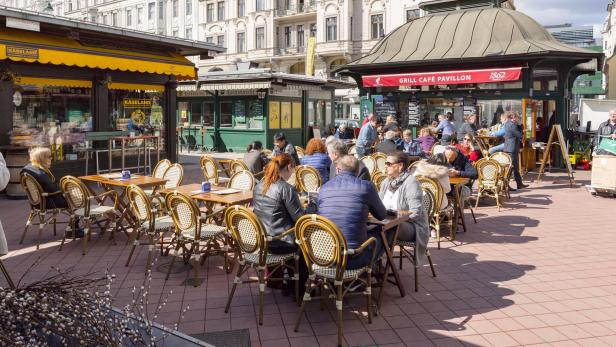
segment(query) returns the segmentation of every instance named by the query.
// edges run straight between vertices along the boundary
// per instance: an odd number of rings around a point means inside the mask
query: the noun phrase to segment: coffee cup
[[[122,179],[129,179],[131,178],[131,174],[129,170],[125,170],[123,171],[122,172]]]
[[[201,190],[204,192],[209,192],[211,189],[211,183],[206,181],[203,181],[201,184]]]

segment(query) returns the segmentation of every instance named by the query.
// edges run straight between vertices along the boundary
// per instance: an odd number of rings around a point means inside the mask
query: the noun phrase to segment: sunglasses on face
[[[385,164],[387,167],[397,164],[401,163],[399,162],[387,162],[386,160]]]

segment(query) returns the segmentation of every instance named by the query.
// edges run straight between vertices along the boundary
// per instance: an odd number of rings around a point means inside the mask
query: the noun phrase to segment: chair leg
[[[501,205],[499,196],[499,192],[497,188],[495,191],[495,196],[496,202],[498,209],[499,213],[501,210]]]
[[[294,279],[293,279],[295,283],[295,296],[296,302],[299,306],[300,303],[299,296],[299,280],[300,282],[299,275],[300,270],[299,263],[299,256],[297,253],[294,258],[295,258],[295,266]]]
[[[146,266],[146,274],[151,268],[154,249],[156,248],[156,244],[154,238],[151,234],[148,233],[148,254]]]
[[[39,220],[39,225],[37,237],[37,244],[36,248],[37,250],[39,249],[42,236],[42,232],[46,224],[45,219],[46,214],[44,213],[40,213],[38,214]]]
[[[429,263],[433,277],[436,277],[436,275],[432,259],[429,250],[426,250],[426,255],[429,262]]]
[[[414,288],[415,292],[418,292],[418,281],[419,283],[418,276],[418,267],[417,254],[417,250],[415,249],[413,253],[413,257],[414,275]]]
[[[177,239],[177,243],[173,253],[172,256],[171,262],[168,269],[165,279],[166,282],[170,276],[171,270],[175,262],[179,250],[182,245],[182,241],[178,240]]]
[[[237,287],[238,283],[241,283],[241,276],[244,270],[245,266],[246,265],[240,264],[238,267],[237,273],[230,293],[228,299],[225,309],[225,313],[228,313],[233,297]]]
[[[263,325],[263,315],[264,299],[265,285],[266,287],[265,278],[265,270],[263,269],[259,269],[258,271],[259,285],[259,310],[258,323],[259,325]]]
[[[403,268],[403,246],[399,246],[399,269],[402,270]]]
[[[343,326],[343,316],[342,312],[343,304],[343,288],[342,284],[335,286],[337,287],[336,304],[337,313],[338,329],[338,346],[342,346]]]
[[[88,218],[86,219],[85,220],[85,225],[83,238],[82,247],[82,255],[86,255],[87,249],[87,243],[90,236],[90,232],[91,220],[92,219]],[[73,237],[74,235],[74,230],[73,232]]]
[[[128,242],[132,241],[132,244],[127,261],[126,260],[125,266],[128,267],[132,258],[133,255],[136,248],[139,243],[141,228],[139,228],[131,234],[131,236]]]
[[[19,245],[20,244],[22,244],[25,238],[25,236],[29,228],[34,217],[34,212],[32,211],[30,211],[24,230],[20,239]]]
[[[476,198],[475,208],[478,208],[478,205],[481,197],[482,191],[482,189],[480,188],[478,188],[477,199]]]
[[[199,242],[197,241],[193,243],[193,248],[192,246],[191,253],[192,253],[189,259],[194,257],[194,281],[193,285],[194,287],[198,287],[199,283],[199,254],[200,256],[199,249]]]
[[[371,324],[372,322],[372,295],[371,291],[372,287],[372,273],[370,270],[367,275],[366,291],[365,294],[367,298],[367,305],[368,323]]]
[[[438,221],[435,225],[436,236],[437,240],[437,247],[439,250],[441,249],[440,242],[441,244],[440,227],[440,221]]]
[[[300,310],[296,319],[295,325],[294,328],[294,332],[298,332],[298,328],[302,317],[305,310],[305,306],[307,301],[310,301],[311,298],[310,295],[313,283],[313,281],[309,279],[306,282],[306,288],[302,302],[300,308]]]
[[[54,236],[57,236],[57,212],[54,212],[53,217],[53,228]]]
[[[474,212],[472,205],[472,204],[469,203],[469,208],[475,224],[477,224],[477,222]]]
[[[71,215],[68,222],[65,232],[62,239],[61,244],[58,251],[61,251],[65,242],[67,233],[70,231],[74,239],[75,231],[75,226],[76,224],[75,217]]]

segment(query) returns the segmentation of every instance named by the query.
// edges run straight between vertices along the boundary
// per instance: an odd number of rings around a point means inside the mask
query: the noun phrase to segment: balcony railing
[[[311,13],[316,12],[316,4],[313,2],[307,4],[297,5],[291,5],[290,7],[277,9],[275,11],[275,16],[279,17],[296,15],[298,14]]]
[[[299,47],[276,47],[274,50],[275,54],[279,56],[302,54],[304,53],[306,48],[303,46]]]

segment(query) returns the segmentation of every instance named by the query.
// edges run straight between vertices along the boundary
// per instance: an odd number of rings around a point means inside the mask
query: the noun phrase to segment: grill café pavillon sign
[[[362,77],[364,87],[385,87],[408,86],[440,85],[455,84],[467,84],[496,82],[515,81],[519,80],[521,76],[521,67],[514,68],[492,69],[467,70],[440,72],[413,73],[397,74],[375,75],[368,75]]]

